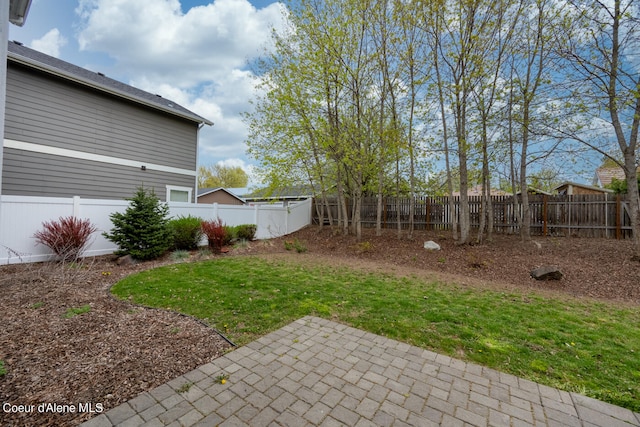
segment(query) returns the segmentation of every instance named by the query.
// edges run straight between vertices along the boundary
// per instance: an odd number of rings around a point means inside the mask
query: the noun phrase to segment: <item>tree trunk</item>
[[[633,250],[632,259],[636,261],[640,261],[640,198],[635,161],[634,156],[625,156],[625,173],[626,177],[629,201],[629,209],[632,231]]]

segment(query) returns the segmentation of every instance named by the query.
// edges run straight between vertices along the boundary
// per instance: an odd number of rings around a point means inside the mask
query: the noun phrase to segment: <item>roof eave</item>
[[[31,60],[20,55],[8,51],[7,59],[12,61],[65,79],[86,86],[126,99],[181,118],[201,124],[212,126],[214,123],[200,116],[193,114],[194,115],[185,114],[169,108],[163,108],[161,105],[155,104],[144,99],[109,87],[77,76],[63,71],[54,67],[50,67],[40,62]]]
[[[31,0],[11,0],[9,8],[9,21],[13,24],[19,26],[23,26],[26,20],[29,10],[31,4]]]

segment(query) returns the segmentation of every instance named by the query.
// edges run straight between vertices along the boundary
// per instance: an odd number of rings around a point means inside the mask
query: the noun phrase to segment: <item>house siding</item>
[[[3,169],[2,194],[49,196],[71,196],[76,195],[98,198],[121,198],[131,196],[133,190],[142,183],[154,187],[158,196],[164,199],[166,184],[193,188],[195,180],[198,124],[87,88],[81,87],[64,80],[9,62],[7,77],[7,98],[5,124],[5,139],[132,161],[141,166],[148,163],[181,169],[187,173],[175,173],[147,170],[141,172],[140,167],[124,166],[6,148]]]
[[[245,205],[242,201],[235,197],[221,190],[220,190],[204,195],[198,197],[197,203],[204,204],[211,204],[215,203],[229,205]]]
[[[120,200],[131,197],[139,186],[154,190],[160,200],[166,201],[166,185],[182,186],[194,189],[195,177],[186,175],[150,170],[143,170],[125,166],[106,164],[87,160],[68,158],[48,154],[25,152],[21,150],[5,149],[3,173],[3,195],[43,196],[45,188],[47,197],[67,197],[76,196],[93,198],[115,199]]]

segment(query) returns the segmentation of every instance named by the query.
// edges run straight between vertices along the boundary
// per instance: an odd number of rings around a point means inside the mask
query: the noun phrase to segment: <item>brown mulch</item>
[[[483,286],[515,287],[530,290],[557,292],[578,297],[588,297],[634,304],[640,304],[640,262],[631,260],[632,252],[632,241],[598,238],[552,237],[533,236],[530,242],[522,242],[518,236],[497,234],[490,242],[460,246],[451,237],[451,232],[415,231],[411,240],[404,231],[400,239],[396,230],[383,230],[383,236],[376,236],[374,229],[364,229],[362,238],[359,242],[353,235],[345,236],[326,227],[322,229],[316,228],[305,228],[294,235],[276,239],[293,241],[297,239],[306,245],[310,256],[322,255],[334,263],[344,260],[351,266],[363,265],[367,269],[377,268],[398,273],[425,274],[442,278],[446,281]],[[530,275],[532,269],[545,265],[558,266],[563,274],[562,281],[534,281]],[[423,242],[433,240],[441,246],[441,251],[426,251]]]
[[[105,411],[216,358],[231,348],[231,344],[214,330],[194,319],[164,310],[139,307],[112,297],[108,288],[119,279],[134,272],[173,262],[170,258],[128,266],[117,266],[112,256],[85,260],[85,265],[69,272],[52,263],[0,266],[0,326],[0,360],[4,361],[7,373],[0,377],[0,405],[35,405],[34,413],[7,413],[0,406],[0,425],[43,426],[75,425],[96,415],[89,413],[38,413],[37,404],[50,403],[77,407],[82,403]],[[360,241],[327,228],[309,227],[290,236],[251,244],[221,256],[254,255],[289,258],[301,263],[328,263],[381,272],[414,275],[476,287],[507,288],[613,301],[617,304],[640,305],[640,263],[630,261],[631,242],[603,239],[534,237],[532,242],[524,243],[514,236],[497,235],[491,243],[467,246],[457,246],[448,233],[417,231],[411,240],[405,235],[398,240],[396,231],[387,230],[380,236],[375,236],[374,230],[365,230]],[[537,282],[530,278],[529,270],[542,265],[558,265],[565,276],[559,281]],[[285,241],[296,241],[309,250],[301,254],[285,250]],[[441,245],[442,251],[430,252],[422,248],[425,240],[433,240]],[[64,317],[68,309],[88,306],[90,311],[68,318]],[[193,253],[191,260],[203,259],[198,253]]]

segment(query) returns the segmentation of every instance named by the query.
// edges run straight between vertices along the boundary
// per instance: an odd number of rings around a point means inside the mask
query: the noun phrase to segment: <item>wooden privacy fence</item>
[[[629,238],[632,231],[628,203],[624,196],[606,194],[602,195],[565,195],[559,196],[529,195],[529,204],[531,223],[531,235],[621,238]],[[415,229],[432,230],[450,230],[452,221],[452,214],[448,197],[417,197],[415,201],[414,224]],[[516,220],[522,208],[520,195],[514,204],[513,196],[492,196],[493,222],[494,231],[500,233],[517,233],[519,229]],[[399,221],[402,228],[409,228],[410,198],[401,198],[387,197],[383,199],[382,228],[396,228]],[[375,227],[378,202],[376,196],[363,199],[361,214],[363,227]],[[470,196],[471,227],[477,230],[483,210],[482,198],[478,196]],[[338,199],[329,199],[328,203],[334,222],[338,217]],[[453,197],[453,211],[459,218],[460,206],[459,197]],[[319,223],[318,210],[314,209],[314,223]],[[325,212],[324,219],[325,224],[328,217]],[[347,211],[352,212],[350,203]],[[322,203],[318,198],[314,203]]]

